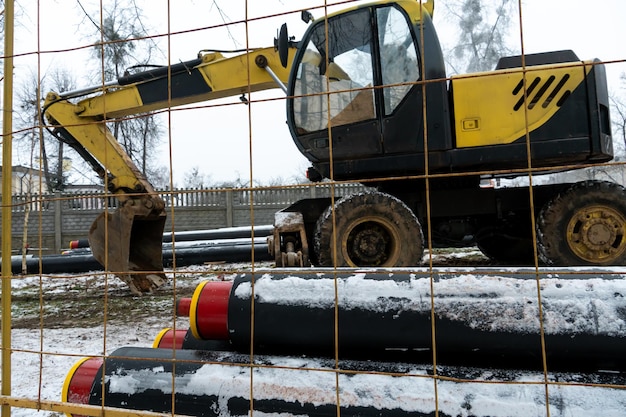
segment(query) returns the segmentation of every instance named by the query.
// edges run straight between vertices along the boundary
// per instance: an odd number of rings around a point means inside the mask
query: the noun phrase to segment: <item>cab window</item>
[[[416,47],[410,29],[409,24],[404,14],[394,7],[377,8],[378,42],[381,58],[380,62],[382,79],[383,87],[384,103],[384,114],[388,115],[392,113],[407,94],[412,86],[412,83],[418,80],[420,76]]]
[[[327,44],[325,24],[319,24],[314,30],[306,46],[305,52],[297,71],[297,78],[294,85],[294,118],[297,130],[301,133],[311,132],[326,129],[330,126],[339,126],[375,118],[374,96],[372,87],[374,83],[372,52],[372,29],[369,9],[363,9],[328,20],[329,39]]]

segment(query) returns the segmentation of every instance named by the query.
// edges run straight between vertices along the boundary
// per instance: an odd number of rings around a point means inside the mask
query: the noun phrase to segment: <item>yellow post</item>
[[[11,396],[11,255],[12,251],[11,238],[12,158],[12,118],[13,96],[14,14],[14,0],[6,0],[5,5],[4,84],[3,99],[2,168],[2,220],[1,231],[2,235],[1,290],[1,303],[0,307],[1,319],[1,347],[2,351],[1,358],[2,371],[1,394],[5,396]],[[10,405],[4,403],[0,409],[1,417],[10,417],[11,411]]]

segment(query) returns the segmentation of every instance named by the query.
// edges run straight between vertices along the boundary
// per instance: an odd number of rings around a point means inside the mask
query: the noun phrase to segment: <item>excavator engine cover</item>
[[[114,211],[101,213],[91,226],[89,233],[89,242],[94,258],[103,265],[105,269],[112,272],[129,285],[132,292],[136,294],[149,293],[164,284],[166,280],[163,270],[162,240],[166,217],[164,209],[151,210],[134,200],[127,200],[121,207]]]

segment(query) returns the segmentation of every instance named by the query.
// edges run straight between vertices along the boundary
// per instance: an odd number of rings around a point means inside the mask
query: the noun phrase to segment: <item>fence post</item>
[[[232,227],[234,226],[233,215],[233,190],[229,188],[226,192],[226,227]]]
[[[58,190],[54,194],[54,253],[60,253],[62,245],[62,205],[61,194]]]

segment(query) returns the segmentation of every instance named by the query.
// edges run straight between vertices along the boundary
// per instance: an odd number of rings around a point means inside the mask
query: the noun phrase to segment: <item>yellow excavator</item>
[[[475,244],[489,257],[505,263],[532,262],[535,257],[549,265],[614,265],[626,262],[626,202],[624,189],[615,183],[596,181],[504,188],[480,187],[481,177],[488,174],[510,178],[610,161],[613,155],[606,77],[602,63],[596,60],[582,61],[571,51],[555,51],[530,55],[503,57],[493,71],[448,77],[432,17],[435,0],[374,1],[316,19],[304,11],[301,18],[310,25],[299,42],[291,39],[284,24],[273,46],[229,57],[217,52],[200,52],[198,59],[131,74],[103,86],[60,94],[49,92],[42,110],[50,129],[58,138],[76,149],[102,177],[107,189],[119,199],[119,209],[99,215],[88,235],[95,259],[127,282],[135,293],[149,292],[163,284],[162,235],[165,219],[165,204],[106,127],[106,121],[181,105],[282,87],[286,94],[287,122],[296,147],[312,163],[307,173],[310,180],[361,181],[376,190],[339,199],[319,198],[299,201],[277,213],[270,248],[278,266],[419,266],[427,239],[437,245]]]

